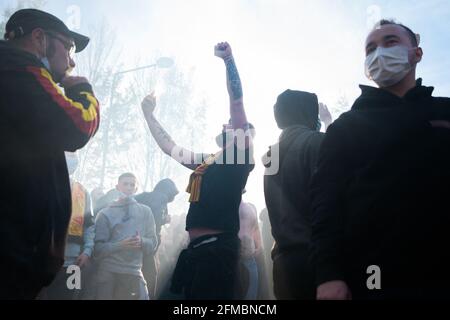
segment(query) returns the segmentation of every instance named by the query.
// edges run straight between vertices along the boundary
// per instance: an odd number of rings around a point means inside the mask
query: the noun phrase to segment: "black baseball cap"
[[[59,19],[55,16],[43,11],[35,9],[23,9],[17,11],[11,16],[6,24],[4,38],[7,40],[17,39],[32,32],[36,28],[41,28],[45,30],[57,32],[73,39],[76,47],[75,52],[81,52],[88,44],[90,39],[88,37],[72,31]]]

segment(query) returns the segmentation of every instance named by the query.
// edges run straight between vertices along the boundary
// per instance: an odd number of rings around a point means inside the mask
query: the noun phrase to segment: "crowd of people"
[[[162,152],[192,172],[185,191],[189,194],[189,208],[186,215],[169,215],[168,207],[180,190],[170,178],[161,179],[152,192],[137,194],[139,178],[129,171],[119,175],[116,187],[105,194],[98,188],[89,192],[73,177],[78,161],[76,150],[83,148],[97,131],[101,114],[99,104],[87,79],[69,75],[75,65],[73,53],[83,51],[90,38],[72,31],[57,17],[39,10],[23,9],[14,13],[6,23],[5,40],[0,42],[0,87],[3,94],[0,101],[0,140],[4,149],[0,162],[4,182],[0,188],[0,243],[1,299],[94,299],[147,300],[151,299],[222,300],[244,300],[271,299],[292,300],[403,299],[449,298],[446,266],[450,256],[447,249],[450,212],[446,196],[450,190],[450,99],[433,97],[433,88],[422,85],[422,79],[416,77],[416,68],[423,55],[419,36],[406,26],[391,20],[381,20],[368,35],[365,43],[367,76],[378,87],[360,86],[362,92],[351,108],[335,121],[315,93],[288,89],[278,96],[273,109],[274,121],[282,131],[278,141],[263,156],[265,209],[259,215],[255,206],[243,200],[248,178],[256,165],[252,147],[257,132],[245,113],[242,84],[231,47],[226,41],[214,46],[214,55],[224,63],[229,101],[229,116],[216,138],[216,152],[196,153],[177,144],[154,115],[157,104],[154,92],[144,98],[141,107],[150,132]],[[73,277],[78,269],[82,278]]]

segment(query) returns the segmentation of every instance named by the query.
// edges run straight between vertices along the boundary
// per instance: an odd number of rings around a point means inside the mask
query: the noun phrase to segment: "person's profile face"
[[[122,192],[123,193],[128,196],[134,195],[137,190],[137,182],[135,178],[131,177],[124,177],[120,179],[116,187],[118,191]]]
[[[58,82],[71,70],[75,67],[74,57],[75,47],[73,40],[61,34],[53,32],[45,32],[48,38],[49,44],[48,55],[47,57],[49,61],[52,73],[56,81]]]

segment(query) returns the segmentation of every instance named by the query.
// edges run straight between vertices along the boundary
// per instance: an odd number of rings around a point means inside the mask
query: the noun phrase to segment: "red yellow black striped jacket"
[[[64,92],[55,84],[50,73],[37,58],[30,54],[12,47],[4,42],[0,42],[0,269],[1,273],[7,272],[18,279],[33,279],[37,286],[48,284],[62,265],[66,235],[70,219],[71,199],[69,179],[64,155],[64,151],[72,151],[82,148],[94,135],[98,129],[100,116],[98,103],[89,84],[75,85]]]

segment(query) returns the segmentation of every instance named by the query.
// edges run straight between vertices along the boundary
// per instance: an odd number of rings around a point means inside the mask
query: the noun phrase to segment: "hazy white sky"
[[[257,128],[256,150],[258,166],[249,179],[247,199],[256,203],[259,211],[264,207],[262,180],[263,171],[258,159],[268,145],[275,142],[279,134],[274,122],[272,108],[278,94],[288,88],[315,92],[331,109],[341,95],[346,95],[351,103],[359,93],[358,83],[371,84],[364,76],[364,58],[363,43],[369,28],[380,18],[395,18],[421,35],[424,58],[418,69],[418,75],[424,78],[424,84],[436,86],[436,95],[450,96],[449,63],[448,55],[450,39],[450,2],[445,0],[414,1],[320,0],[229,0],[225,1],[207,0],[132,0],[122,1],[100,0],[48,0],[46,9],[68,22],[73,22],[73,8],[80,13],[79,30],[89,35],[90,26],[104,17],[116,31],[119,45],[123,48],[122,62],[125,67],[133,68],[136,60],[156,56],[154,52],[173,57],[180,68],[194,71],[194,86],[197,94],[205,97],[210,104],[209,117],[210,148],[214,148],[213,138],[215,133],[228,118],[228,109],[224,65],[212,55],[215,42],[228,41],[232,46],[244,86],[245,105],[249,119]],[[2,7],[16,2],[11,0],[1,0]]]

